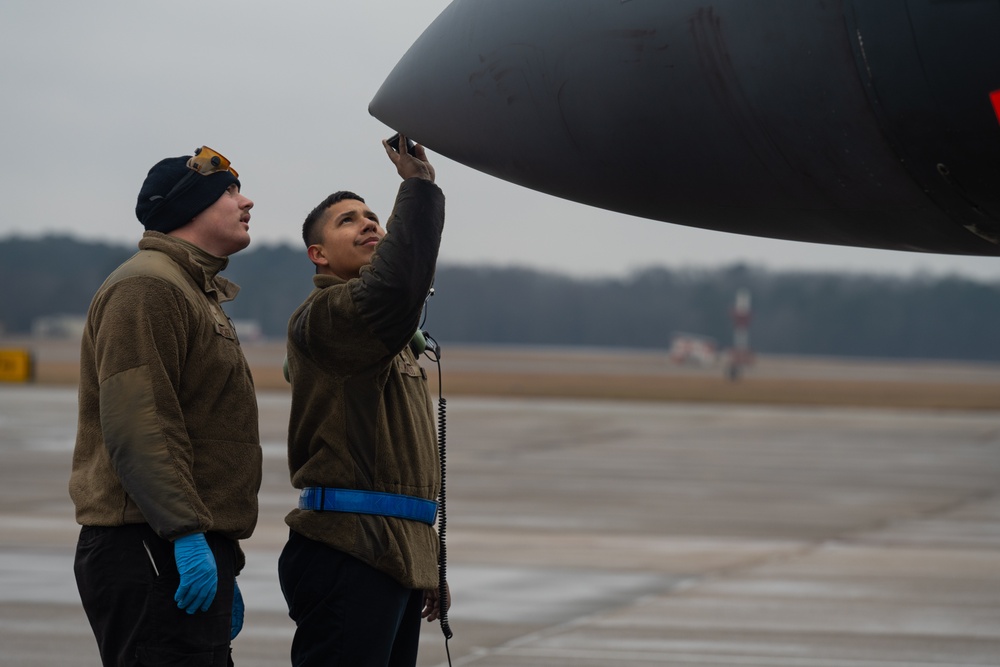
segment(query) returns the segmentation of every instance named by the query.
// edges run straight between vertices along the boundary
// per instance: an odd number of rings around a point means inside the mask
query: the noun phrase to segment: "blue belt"
[[[357,490],[322,487],[307,487],[301,490],[298,505],[299,510],[329,511],[387,516],[419,521],[433,525],[436,518],[438,502],[405,495]]]

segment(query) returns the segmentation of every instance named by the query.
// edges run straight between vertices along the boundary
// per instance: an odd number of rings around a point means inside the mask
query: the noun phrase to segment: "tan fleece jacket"
[[[436,501],[441,486],[433,408],[424,372],[407,346],[418,325],[423,304],[432,281],[444,220],[444,196],[435,184],[415,178],[402,182],[386,233],[370,263],[357,279],[346,281],[326,274],[314,277],[315,289],[289,321],[288,358],[292,392],[288,452],[293,487],[320,486],[404,494]],[[294,509],[285,520],[294,531],[356,557],[410,588],[431,589],[438,585],[438,546],[435,528],[421,522],[380,516]]]
[[[111,274],[92,300],[82,341],[78,429],[69,487],[80,525],[112,526],[148,522],[161,537],[171,540],[193,532],[216,531],[235,540],[251,536],[257,520],[257,495],[262,477],[256,398],[251,374],[234,331],[220,304],[235,297],[239,287],[217,275],[229,262],[184,241],[156,232],[146,232],[139,244],[140,251]]]

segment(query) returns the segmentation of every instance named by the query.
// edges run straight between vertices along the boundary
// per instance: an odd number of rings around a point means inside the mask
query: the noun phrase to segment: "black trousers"
[[[231,620],[234,590],[236,553],[233,541],[209,532],[206,537],[215,557],[219,580],[217,595],[208,611],[189,614],[178,608],[173,598],[180,583],[172,543],[162,539],[145,523],[118,527],[83,527],[78,542],[74,568],[81,599],[97,641],[104,667],[191,665],[210,667],[225,667],[233,665],[230,649]]]
[[[404,587],[387,575],[344,553],[290,531],[290,536],[279,559],[279,579],[281,588],[296,628],[291,651],[292,665],[298,667],[411,667],[416,665],[424,592]]]

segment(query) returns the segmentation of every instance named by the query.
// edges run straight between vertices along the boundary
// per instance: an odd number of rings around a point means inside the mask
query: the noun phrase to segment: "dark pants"
[[[206,536],[215,558],[219,577],[218,592],[208,611],[189,614],[178,608],[174,598],[179,582],[172,542],[161,539],[146,523],[116,527],[83,527],[77,547],[74,570],[82,602],[98,644],[104,667],[190,665],[210,667],[231,667],[230,638],[236,555],[234,543],[225,538],[209,532]]]
[[[346,554],[292,532],[279,560],[279,577],[281,588],[296,628],[291,651],[292,665],[296,667],[411,667],[416,664],[424,591],[405,588],[390,577]]]

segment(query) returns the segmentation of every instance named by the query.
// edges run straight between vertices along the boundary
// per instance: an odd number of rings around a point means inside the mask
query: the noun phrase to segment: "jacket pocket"
[[[398,355],[395,359],[397,370],[401,375],[416,378],[426,379],[426,370],[418,364],[410,361],[402,355]]]

